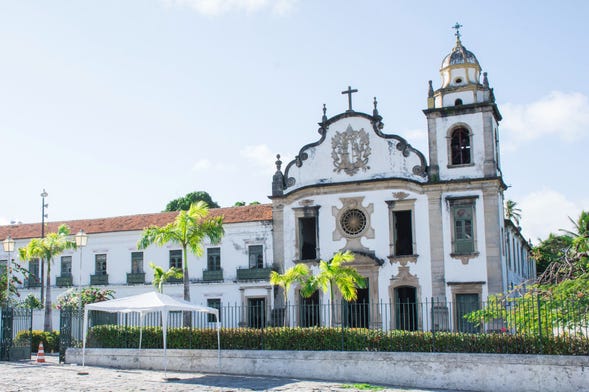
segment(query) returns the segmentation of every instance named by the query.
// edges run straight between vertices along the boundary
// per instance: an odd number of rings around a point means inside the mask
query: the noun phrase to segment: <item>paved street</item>
[[[142,370],[127,370],[93,367],[80,367],[73,365],[59,365],[56,356],[48,356],[46,364],[37,364],[34,360],[18,362],[0,362],[0,390],[8,392],[19,391],[95,391],[99,392],[114,391],[216,391],[288,391],[317,392],[321,391],[348,392],[359,391],[349,384],[332,382],[307,381],[287,378],[267,377],[253,377],[211,374],[167,372]],[[435,390],[392,388],[381,389],[385,392],[431,392]]]

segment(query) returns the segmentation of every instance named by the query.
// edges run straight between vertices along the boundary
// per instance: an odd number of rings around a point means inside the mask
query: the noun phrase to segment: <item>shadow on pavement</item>
[[[202,377],[200,377],[172,380],[167,381],[168,383],[198,385],[216,387],[229,388],[248,389],[254,391],[261,391],[273,388],[279,387],[298,382],[300,380],[286,378],[264,377],[242,376],[220,375],[206,375]]]

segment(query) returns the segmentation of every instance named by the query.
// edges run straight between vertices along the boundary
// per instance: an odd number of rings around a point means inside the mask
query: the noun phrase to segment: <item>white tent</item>
[[[214,308],[195,305],[186,301],[177,299],[157,292],[148,292],[148,293],[96,303],[86,305],[84,313],[83,348],[82,366],[84,366],[85,360],[85,350],[88,325],[88,311],[93,310],[114,313],[140,313],[140,339],[139,348],[141,348],[142,332],[144,317],[147,313],[157,312],[161,313],[164,355],[164,368],[167,372],[167,332],[168,314],[172,311],[193,311],[214,314],[216,318],[217,332],[218,354],[220,364],[220,334],[219,311]]]

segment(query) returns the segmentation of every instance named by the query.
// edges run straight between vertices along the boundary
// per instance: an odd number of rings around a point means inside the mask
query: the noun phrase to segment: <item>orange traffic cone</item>
[[[45,363],[45,359],[43,343],[41,341],[38,348],[38,349],[36,361],[38,363]]]

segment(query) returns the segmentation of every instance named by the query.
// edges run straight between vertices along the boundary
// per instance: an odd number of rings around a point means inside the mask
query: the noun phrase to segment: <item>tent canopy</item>
[[[139,348],[141,345],[141,336],[143,320],[146,313],[160,312],[161,316],[162,326],[164,358],[164,368],[167,372],[167,320],[169,312],[174,311],[193,311],[214,314],[216,318],[217,329],[218,359],[220,369],[220,334],[219,311],[214,308],[196,305],[186,301],[177,299],[157,292],[149,292],[143,294],[110,300],[86,305],[84,309],[83,343],[82,348],[82,364],[84,367],[85,361],[85,354],[86,340],[88,328],[88,311],[93,310],[114,313],[139,313],[141,318]]]
[[[114,313],[127,313],[136,312],[142,314],[163,311],[193,311],[214,314],[218,317],[218,310],[214,308],[196,305],[186,301],[178,299],[156,292],[149,292],[143,294],[100,302],[86,305],[85,310],[95,310]]]

